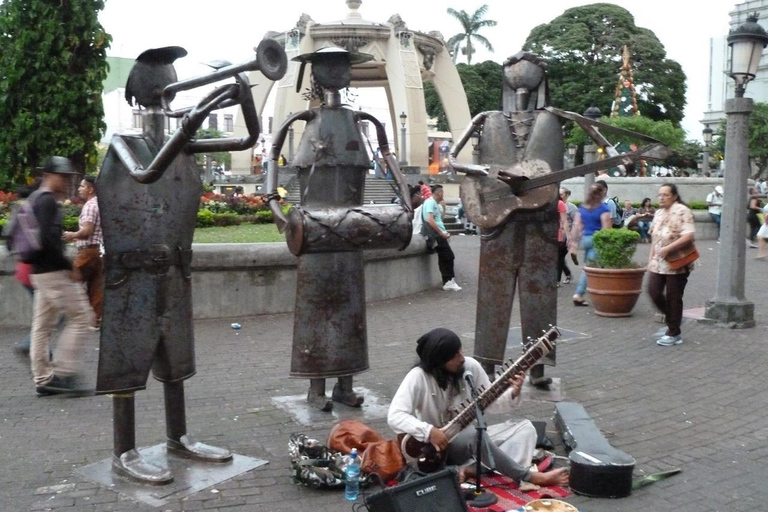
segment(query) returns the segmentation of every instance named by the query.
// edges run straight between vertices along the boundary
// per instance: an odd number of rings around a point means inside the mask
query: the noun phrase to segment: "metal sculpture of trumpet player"
[[[481,242],[474,356],[489,374],[503,362],[515,292],[519,287],[522,336],[524,340],[534,340],[551,325],[557,325],[557,293],[556,284],[558,220],[557,203],[559,182],[565,179],[632,162],[638,159],[663,159],[668,153],[665,147],[650,137],[617,128],[548,106],[548,86],[544,63],[536,54],[519,52],[504,62],[503,111],[484,112],[476,116],[451,150],[451,164],[455,170],[468,174],[461,186],[461,198],[469,220],[481,228]],[[611,158],[562,172],[564,143],[561,124],[563,119],[575,121]],[[618,155],[596,127],[654,143],[631,153]],[[480,133],[479,164],[461,164],[454,159],[475,131]],[[547,388],[552,379],[544,375],[544,365],[555,365],[557,352],[553,350],[537,365],[530,370],[529,378],[532,385]]]
[[[277,131],[269,157],[267,185],[270,205],[280,232],[285,231],[288,247],[299,258],[297,274],[297,291],[290,377],[310,379],[308,403],[327,412],[334,404],[327,398],[325,378],[338,378],[332,393],[332,400],[358,408],[364,399],[353,390],[353,376],[368,369],[368,360],[363,254],[366,249],[404,248],[410,243],[412,212],[407,186],[388,144],[384,126],[370,114],[345,108],[341,102],[340,91],[350,85],[351,66],[371,60],[372,56],[334,48],[327,48],[293,59],[301,63],[297,86],[300,90],[305,64],[312,64],[312,96],[323,101],[322,105],[290,116]],[[360,121],[369,121],[375,126],[381,154],[395,177],[402,205],[363,205],[364,186],[370,160],[359,125]],[[286,217],[280,208],[276,192],[277,176],[275,163],[290,127],[296,120],[307,123],[291,165],[297,168],[301,193],[300,205],[291,209]]]
[[[97,183],[105,246],[106,285],[96,393],[113,395],[114,435],[112,471],[135,480],[156,485],[170,483],[174,479],[170,471],[144,458],[136,449],[135,430],[134,392],[145,388],[150,368],[156,379],[163,382],[166,414],[167,452],[200,461],[226,462],[232,459],[230,451],[195,441],[187,431],[183,381],[195,374],[195,367],[190,265],[192,256],[191,245],[202,187],[199,169],[193,153],[242,150],[252,147],[258,139],[260,127],[246,72],[257,69],[274,81],[284,75],[287,65],[285,53],[277,43],[265,40],[259,45],[255,58],[240,65],[218,62],[212,65],[216,70],[208,75],[178,82],[173,62],[187,53],[180,46],[147,50],[137,58],[126,85],[126,99],[133,105],[133,98],[143,108],[143,133],[139,135],[114,135]],[[249,135],[242,138],[195,140],[196,132],[213,110],[237,104],[241,105]],[[218,86],[195,106],[175,111],[169,105],[177,92],[232,78],[234,82]],[[164,134],[167,117],[181,118],[181,125],[167,141]]]

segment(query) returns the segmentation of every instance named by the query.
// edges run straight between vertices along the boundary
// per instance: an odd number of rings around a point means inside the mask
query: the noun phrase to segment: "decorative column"
[[[705,313],[705,321],[741,328],[754,327],[754,304],[745,298],[745,287],[746,229],[745,213],[747,208],[748,180],[750,169],[748,151],[748,130],[749,116],[753,108],[753,99],[738,97],[726,101],[725,110],[727,121],[725,149],[725,182],[720,234],[720,245],[716,294],[714,298],[706,302]]]
[[[750,165],[749,160],[749,116],[753,108],[753,99],[743,97],[747,83],[754,79],[761,60],[763,50],[768,43],[768,34],[757,22],[757,14],[748,17],[746,22],[730,32],[728,42],[731,52],[729,76],[735,80],[735,98],[726,101],[725,110],[727,118],[725,149],[726,176],[721,222],[717,285],[715,297],[706,302],[704,321],[739,328],[755,327],[754,304],[746,299],[744,291],[745,286],[746,228],[745,216]]]

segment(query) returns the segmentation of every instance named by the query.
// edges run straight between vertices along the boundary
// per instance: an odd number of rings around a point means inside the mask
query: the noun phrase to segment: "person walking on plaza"
[[[77,173],[68,159],[57,155],[48,159],[43,170],[44,174],[40,189],[29,198],[33,203],[33,210],[40,229],[42,248],[31,262],[33,266],[31,282],[35,290],[30,355],[32,372],[38,395],[65,394],[80,394],[86,391],[78,385],[77,357],[88,335],[88,326],[92,324],[94,315],[83,287],[72,278],[72,263],[65,257],[62,235],[62,212],[56,200],[56,195],[64,195],[68,188],[69,176]],[[67,320],[58,340],[54,361],[49,358],[49,344],[61,314],[65,315]]]
[[[762,203],[760,198],[758,197],[759,193],[757,189],[750,186],[749,191],[750,196],[748,204],[748,208],[747,221],[749,225],[749,237],[747,241],[749,248],[757,248],[756,240],[757,234],[761,226],[761,222],[758,215],[762,213]]]
[[[641,237],[641,242],[646,243],[650,243],[650,237],[649,233],[652,223],[655,211],[651,203],[651,199],[646,197],[642,200],[641,205],[636,214],[637,223],[637,227]]]
[[[568,220],[566,203],[561,198],[558,202],[558,213],[560,224],[558,231],[558,253],[557,286],[559,287],[563,273],[566,275],[565,279],[562,283],[566,284],[571,282],[571,271],[566,262],[566,256],[568,252],[567,236],[568,230]]]
[[[67,242],[76,242],[77,254],[73,263],[74,275],[75,279],[85,284],[89,301],[93,309],[95,316],[93,327],[99,329],[103,310],[104,280],[104,268],[101,253],[103,239],[100,216],[95,187],[95,177],[87,176],[81,181],[78,191],[79,196],[86,201],[79,216],[79,231],[63,233],[63,239]]]
[[[590,186],[586,199],[579,208],[579,212],[576,218],[572,235],[569,239],[571,253],[575,252],[579,247],[584,250],[584,264],[597,256],[592,243],[592,237],[594,233],[602,229],[611,229],[613,225],[610,207],[603,201],[604,189],[596,183]],[[587,306],[584,296],[587,286],[586,274],[582,270],[573,299],[574,306]]]
[[[671,269],[666,257],[672,252],[678,250],[694,242],[695,230],[693,214],[680,197],[675,184],[668,183],[662,185],[659,190],[659,208],[656,213],[651,230],[652,242],[649,258],[647,291],[656,308],[663,314],[667,328],[666,333],[655,342],[661,346],[680,345],[683,341],[681,335],[681,326],[683,311],[683,296],[689,275],[693,268],[693,263],[677,269]]]
[[[763,208],[764,221],[758,232],[756,236],[758,241],[758,245],[759,251],[755,259],[762,260],[768,258],[768,203]]]
[[[721,222],[723,199],[723,188],[721,185],[717,185],[714,189],[714,191],[707,195],[706,199],[708,210],[710,216],[717,226],[718,232],[718,237],[719,239],[719,234]]]
[[[422,206],[422,220],[425,224],[428,239],[434,239],[436,243],[435,250],[438,256],[438,264],[442,278],[443,284],[443,290],[450,291],[460,291],[462,288],[455,282],[454,263],[455,256],[448,241],[451,235],[446,229],[442,220],[444,204],[444,194],[443,187],[439,184],[433,186],[431,190],[431,197],[425,200]]]

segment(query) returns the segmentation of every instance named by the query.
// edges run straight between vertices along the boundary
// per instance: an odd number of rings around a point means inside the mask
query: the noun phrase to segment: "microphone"
[[[465,370],[462,376],[463,379],[467,381],[469,385],[471,390],[474,391],[476,390],[474,378],[473,374],[468,370]]]

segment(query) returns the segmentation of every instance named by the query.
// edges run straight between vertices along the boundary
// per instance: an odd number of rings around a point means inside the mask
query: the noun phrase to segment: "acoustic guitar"
[[[539,209],[555,201],[557,197],[556,189],[551,189],[547,186],[558,184],[563,180],[596,172],[608,168],[620,165],[628,165],[638,160],[662,160],[669,154],[669,150],[661,143],[653,143],[640,149],[569,169],[552,172],[547,163],[541,160],[532,159],[516,164],[511,168],[505,168],[495,165],[488,166],[488,176],[467,176],[462,183],[460,191],[462,202],[470,220],[479,227],[486,229],[495,228],[503,222],[514,212],[519,210],[528,211]]]
[[[529,369],[554,348],[556,340],[560,334],[556,327],[551,327],[544,335],[526,349],[523,355],[518,360],[507,362],[496,378],[487,389],[480,388],[480,395],[474,400],[467,399],[461,410],[455,410],[453,419],[440,429],[446,436],[449,442],[475,419],[475,401],[482,412],[500,397],[510,386],[509,380],[514,376]],[[430,442],[420,442],[408,434],[400,434],[398,438],[403,456],[407,463],[423,472],[428,473],[434,472],[442,468],[445,462],[446,451],[438,452]]]

